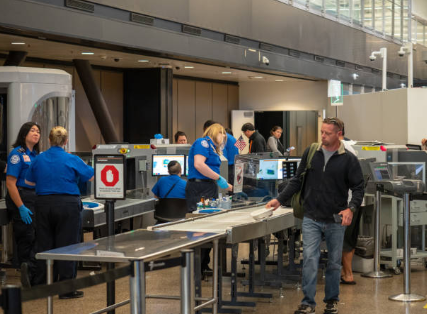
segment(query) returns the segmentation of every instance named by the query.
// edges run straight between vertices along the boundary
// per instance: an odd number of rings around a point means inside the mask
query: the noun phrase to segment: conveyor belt
[[[166,224],[150,227],[151,230],[173,230],[198,232],[227,233],[227,243],[237,243],[253,239],[259,238],[263,236],[289,228],[295,225],[295,220],[291,208],[285,208],[281,207],[274,211],[272,216],[260,221],[256,221],[251,217],[251,213],[264,207],[264,205],[225,211],[201,217],[188,219]]]

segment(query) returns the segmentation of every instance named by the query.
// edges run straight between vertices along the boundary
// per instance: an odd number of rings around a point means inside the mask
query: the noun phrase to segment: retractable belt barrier
[[[22,313],[21,308],[21,303],[33,300],[45,298],[52,296],[64,294],[72,292],[76,290],[114,281],[118,279],[132,275],[133,277],[133,261],[131,264],[124,267],[113,269],[102,273],[80,278],[62,281],[47,285],[34,286],[30,289],[22,289],[19,286],[7,285],[2,288],[2,294],[0,297],[0,305],[6,314],[18,313]],[[182,258],[180,257],[166,259],[148,262],[143,263],[146,271],[150,271],[159,270],[172,267],[180,266],[182,263]]]

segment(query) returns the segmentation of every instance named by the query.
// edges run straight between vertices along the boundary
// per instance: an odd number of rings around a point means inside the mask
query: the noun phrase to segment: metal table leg
[[[132,266],[133,268],[133,272],[130,277],[130,300],[131,314],[146,314],[146,296],[145,277],[144,260],[139,261],[134,261]]]
[[[47,283],[48,285],[53,283],[53,260],[48,260],[50,259],[46,260],[47,268]],[[50,295],[47,299],[47,310],[48,314],[53,314],[53,297],[51,296]]]
[[[181,250],[182,257],[181,276],[181,314],[195,314],[195,296],[194,273],[194,255],[193,250]]]

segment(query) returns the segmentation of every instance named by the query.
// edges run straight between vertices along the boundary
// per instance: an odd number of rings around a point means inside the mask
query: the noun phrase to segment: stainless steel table
[[[130,295],[131,313],[146,314],[145,274],[144,262],[152,261],[183,250],[187,263],[183,263],[183,267],[188,267],[180,272],[185,274],[181,284],[181,303],[182,313],[194,313],[195,309],[193,272],[192,251],[185,250],[213,241],[214,253],[214,279],[218,277],[218,241],[221,237],[225,237],[225,233],[215,233],[184,231],[174,231],[162,230],[156,231],[138,230],[126,233],[43,252],[37,254],[35,258],[46,260],[47,264],[47,283],[52,284],[52,269],[54,260],[108,262],[133,262],[134,275],[130,277]],[[213,312],[217,313],[216,302],[218,286],[217,281],[213,279],[213,290],[212,298],[200,306],[213,305]],[[53,298],[48,297],[48,313],[53,314]]]

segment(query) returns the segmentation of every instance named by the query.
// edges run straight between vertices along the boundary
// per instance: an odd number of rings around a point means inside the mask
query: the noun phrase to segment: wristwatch
[[[349,208],[352,212],[353,214],[355,212],[357,208],[354,206],[350,206]]]

